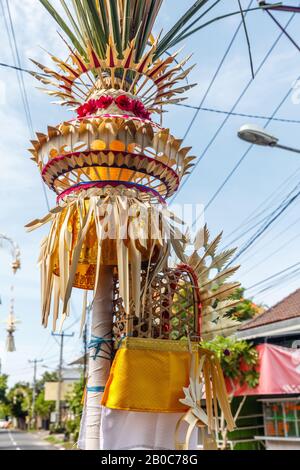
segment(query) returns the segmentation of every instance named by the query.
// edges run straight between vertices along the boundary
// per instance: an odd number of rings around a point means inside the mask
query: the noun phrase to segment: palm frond
[[[122,57],[122,38],[120,21],[119,10],[118,6],[115,0],[107,0],[108,7],[108,11],[111,24],[111,28],[113,32],[113,35],[118,52]]]
[[[235,247],[234,249],[227,250],[218,254],[213,257],[211,262],[207,267],[207,268],[202,271],[202,273],[212,271],[210,270],[216,269],[219,271],[223,270],[222,269],[226,264],[232,257],[236,251]]]
[[[84,39],[76,21],[75,21],[73,16],[65,0],[61,0],[61,3],[67,16],[69,21],[72,26],[77,37],[78,38],[80,39],[82,44],[84,44]]]
[[[214,18],[198,26],[198,27],[191,30],[188,27],[188,31],[186,34],[182,34],[181,30],[178,35],[173,38],[173,41],[170,42],[168,46],[169,49],[175,47],[181,42],[188,38],[197,32],[214,23],[233,16],[240,15],[241,15],[241,11],[239,10],[233,12],[221,15]],[[261,7],[252,7],[254,8],[249,8],[242,10],[242,13],[246,13],[255,11],[260,10],[263,8]]]
[[[73,45],[82,55],[86,54],[87,45],[91,45],[100,57],[104,58],[108,44],[111,37],[116,45],[119,56],[122,57],[122,53],[133,39],[136,39],[137,51],[137,55],[136,60],[140,58],[148,44],[152,29],[162,4],[162,0],[71,0],[71,5],[69,6],[66,0],[59,0],[66,14],[66,20],[56,11],[51,0],[39,0],[62,29]]]
[[[105,44],[109,41],[109,36],[104,28],[99,16],[95,2],[92,0],[83,0],[83,4],[87,13],[89,21],[91,28],[94,32],[93,36],[97,46],[97,50],[100,52],[101,50],[101,56],[104,56],[106,51]]]
[[[69,27],[62,17],[58,14],[56,10],[52,5],[49,0],[39,0],[41,3],[47,10],[53,18],[59,25],[65,33],[69,38],[76,49],[83,55],[85,55],[85,48],[83,43],[81,43]]]
[[[81,54],[85,55],[88,41],[100,56],[104,57],[110,36],[115,43],[120,57],[132,39],[136,39],[136,60],[140,58],[148,45],[152,30],[162,4],[164,0],[71,0],[71,5],[65,0],[59,0],[66,14],[66,20],[57,12],[51,0],[39,0],[51,15],[71,41],[73,45]],[[194,19],[195,15],[211,0],[197,0],[175,24],[158,43],[154,58],[157,58],[180,41],[182,37],[186,37],[198,29],[192,28],[201,18],[215,7],[222,0],[216,0],[201,15]]]
[[[231,283],[227,283],[223,284],[219,287],[217,291],[209,292],[208,293],[203,295],[203,302],[204,304],[209,303],[210,300],[214,300],[216,299],[220,301],[226,299],[231,295],[236,292],[236,290],[240,287],[240,283],[238,282],[235,282]]]
[[[194,15],[210,0],[197,0],[192,7],[188,9],[186,13],[179,19],[171,29],[161,40],[159,44],[156,53],[157,57],[158,56],[165,52],[169,48],[169,44],[171,43],[174,38]]]

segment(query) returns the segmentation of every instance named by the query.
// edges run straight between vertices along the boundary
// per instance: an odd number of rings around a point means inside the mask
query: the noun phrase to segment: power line
[[[242,272],[243,277],[244,276],[255,269],[259,266],[263,264],[263,263],[279,253],[281,251],[291,244],[297,239],[299,239],[300,235],[299,232],[298,234],[289,239],[288,241],[284,243],[278,248],[265,257],[257,263],[255,264],[251,267],[245,272]]]
[[[238,26],[232,37],[226,50],[212,78],[206,91],[203,96],[198,108],[191,121],[184,135],[183,140],[185,140],[189,134],[197,118],[200,111],[200,109],[203,105],[211,89],[214,84],[219,73],[234,43],[243,24],[243,21],[241,21]],[[172,198],[171,203],[174,201],[178,194],[181,189],[180,188],[176,195]],[[249,9],[252,4],[253,0],[251,0],[248,6]],[[181,188],[185,185],[184,181]]]
[[[185,186],[210,148],[213,144],[229,119],[231,115],[229,113],[225,118],[221,124],[217,129],[213,136],[191,170],[191,173],[188,175],[171,201],[172,203],[180,193],[180,192]],[[267,61],[269,57],[275,48],[282,37],[284,33],[281,31],[273,44],[263,59],[258,68],[255,75],[256,77]],[[248,90],[251,85],[253,81],[251,78],[247,84],[238,98],[235,102],[230,110],[230,113],[234,112],[234,111]],[[287,22],[285,28],[289,26],[296,14],[297,13],[293,13],[290,18]]]
[[[23,73],[27,73],[31,75],[32,75],[33,71],[32,71],[28,69],[24,69],[24,68],[9,64],[1,62],[0,63],[0,67],[8,68],[13,70],[22,72]],[[41,73],[40,75],[42,75],[46,77],[50,77],[50,75]]]
[[[34,132],[31,113],[29,103],[29,101],[26,89],[23,75],[21,71],[22,67],[19,53],[17,41],[10,8],[8,0],[6,0],[6,6],[8,17],[8,22],[6,17],[4,7],[3,0],[0,1],[5,27],[7,34],[12,55],[15,65],[20,92],[26,119],[29,132],[30,136],[34,136]],[[42,188],[48,210],[50,211],[50,206],[45,186],[41,178]]]
[[[271,203],[264,209],[259,212],[258,211],[269,201],[276,198],[272,197],[279,192],[281,188],[285,187],[300,171],[300,167],[298,169],[288,176],[266,199],[262,202],[242,221],[240,225],[226,236],[224,240],[228,239],[242,228],[249,225],[255,221],[258,217],[262,215],[271,207],[273,203]],[[229,243],[225,248],[231,245],[237,240],[242,237],[247,233],[255,227],[251,226],[248,230]]]
[[[207,210],[217,197],[231,178],[236,171],[247,156],[253,148],[255,144],[251,144],[239,160],[220,186],[206,205],[203,211]],[[268,128],[267,127],[273,119],[273,117],[274,117],[290,95],[292,89],[289,89],[288,91],[279,104],[275,109],[272,115],[269,119],[267,123],[265,124],[264,128]],[[200,215],[193,223],[193,227],[195,226],[202,215],[201,213]]]
[[[232,116],[237,117],[242,117],[254,119],[268,120],[271,117],[257,114],[253,114],[233,112],[228,111],[215,108],[211,108],[199,106],[194,106],[189,104],[183,103],[176,103],[175,105],[180,107],[207,112],[219,114],[223,114]],[[0,67],[3,67],[18,71],[32,75],[34,71],[18,67],[8,64],[0,62]],[[300,120],[284,118],[275,118],[274,116],[273,121],[285,123],[300,124]],[[38,74],[46,77],[50,77],[50,75],[45,73],[40,73]]]
[[[290,192],[292,193],[297,192],[289,198],[288,198],[275,209],[270,216],[269,220],[267,221],[265,225],[258,230],[244,245],[238,253],[233,257],[232,261],[229,262],[227,266],[228,266],[237,261],[237,259],[253,245],[262,235],[293,203],[298,199],[300,195],[300,191],[299,189],[300,183]]]
[[[269,214],[262,219],[261,219],[253,225],[250,227],[246,229],[238,236],[225,245],[224,249],[228,249],[228,248],[233,246],[233,244],[246,235],[252,230],[258,226],[265,221],[269,219]]]
[[[6,17],[3,0],[1,0],[1,8],[5,27],[7,34],[10,47],[14,63],[16,64],[18,60],[18,56],[16,50],[16,42],[12,40],[10,29],[12,27],[12,23],[9,9],[8,11],[9,23]],[[32,122],[30,114],[30,111],[28,107],[28,100],[26,100],[26,96],[24,94],[23,82],[21,74],[17,73],[17,78],[21,96],[22,101],[26,119],[29,131],[29,135],[31,136],[33,135],[32,126]],[[8,3],[6,8],[9,8]],[[9,26],[10,23],[10,28]]]
[[[271,286],[267,291],[269,296],[275,288],[276,290],[276,294],[277,294],[284,289],[286,289],[285,284],[285,282],[281,282],[279,286]],[[289,283],[289,292],[293,292],[291,291],[294,290],[292,287],[295,283],[295,287],[299,288],[299,279],[297,278],[293,279],[288,279]],[[256,298],[262,295],[261,294],[261,293],[255,295]]]
[[[296,277],[298,277],[300,273],[300,268],[296,268],[296,269],[286,275],[284,275],[277,279],[273,282],[267,286],[264,287],[254,294],[255,296],[267,292],[272,291],[275,287],[276,289],[279,285],[283,285],[292,280]]]
[[[300,217],[298,217],[293,223],[288,225],[288,227],[286,227],[274,237],[272,239],[272,243],[279,238],[285,233],[288,231],[300,221]],[[247,257],[243,260],[243,264],[244,264],[258,253],[270,246],[270,242],[268,242],[265,244],[253,253]]]
[[[271,119],[274,121],[278,122],[287,123],[300,124],[300,120],[293,119],[279,118],[275,118],[277,117],[272,118],[269,116],[260,115],[243,113],[233,112],[218,109],[214,108],[199,107],[187,104],[179,103],[175,105],[178,106],[201,111],[209,112],[213,113],[222,114],[238,117],[242,117],[254,119],[268,120]]]
[[[243,24],[243,21],[241,21],[238,26],[223,56],[211,81],[210,82],[208,87],[201,101],[199,106],[190,123],[184,135],[183,140],[187,140],[186,139],[192,128],[198,116],[200,109],[204,103],[217,77],[230,51],[241,28]],[[249,9],[253,2],[253,0],[251,0],[248,7]]]
[[[205,207],[205,210],[207,210],[217,197],[237,170],[253,148],[255,144],[251,144],[230,172],[225,179],[211,198]],[[273,118],[286,101],[287,99],[290,95],[293,89],[289,89],[288,93],[286,94],[279,104],[275,109],[272,115],[267,122],[263,128],[267,128],[270,123],[272,122]],[[196,219],[195,224],[198,223]],[[299,76],[298,79],[300,78]]]
[[[268,281],[273,279],[287,272],[296,267],[300,266],[300,262],[298,262],[294,264],[272,275],[260,281],[245,289],[245,291],[248,291],[263,284]]]

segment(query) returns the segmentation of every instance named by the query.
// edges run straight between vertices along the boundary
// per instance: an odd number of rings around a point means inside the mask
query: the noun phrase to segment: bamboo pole
[[[112,313],[113,307],[113,267],[107,266],[101,266],[98,285],[93,305],[90,353],[86,405],[86,450],[100,450],[101,400],[109,374],[111,365],[111,356],[112,346],[111,342],[112,334],[112,325],[113,317]]]

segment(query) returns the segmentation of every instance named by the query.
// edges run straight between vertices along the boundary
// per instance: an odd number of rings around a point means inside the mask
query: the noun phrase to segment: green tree
[[[228,312],[228,316],[241,322],[249,320],[253,318],[258,315],[262,314],[266,308],[264,306],[256,304],[250,299],[245,298],[244,293],[245,295],[245,288],[241,288],[237,289],[235,293],[231,297],[232,300],[237,300],[242,299],[242,301],[235,307]]]
[[[7,401],[7,395],[6,397],[8,385],[8,376],[6,375],[0,375],[0,403],[3,403]]]
[[[45,387],[45,383],[48,382],[57,382],[58,380],[58,376],[57,372],[45,372],[41,378],[41,379],[36,382],[36,387],[37,393],[39,393],[43,391]]]
[[[66,424],[67,434],[73,434],[74,440],[76,442],[78,438],[80,428],[80,424],[83,408],[83,396],[84,386],[85,382],[83,376],[80,381],[74,384],[73,390],[67,398],[67,402],[70,411],[72,415],[71,419],[68,420]]]
[[[25,427],[26,419],[30,415],[30,411],[32,400],[32,390],[29,383],[23,382],[19,382],[14,385],[9,391],[7,395],[9,403],[10,415],[16,418],[18,422],[18,427],[23,428]]]
[[[259,359],[257,350],[252,344],[245,341],[237,340],[229,337],[225,338],[221,336],[217,336],[213,340],[206,342],[202,342],[201,346],[214,352],[217,356],[221,364],[225,378],[235,381],[237,381],[242,385],[246,383],[249,387],[254,388],[258,385],[259,381],[258,364]]]
[[[45,420],[50,419],[50,415],[55,409],[55,401],[45,401],[45,382],[57,382],[58,378],[57,372],[45,372],[40,380],[36,384],[36,389],[37,395],[35,403],[35,414]]]
[[[9,408],[9,404],[7,396],[8,383],[8,376],[6,375],[0,375],[0,419],[6,419],[8,416],[10,411]]]
[[[38,395],[35,402],[35,412],[37,416],[39,416],[44,419],[49,419],[50,417],[51,411],[52,413],[55,409],[55,402],[53,401],[45,401],[45,390],[42,390]]]

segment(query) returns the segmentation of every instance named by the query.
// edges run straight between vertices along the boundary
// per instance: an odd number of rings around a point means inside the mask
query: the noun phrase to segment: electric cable
[[[189,175],[185,179],[178,190],[174,197],[171,199],[171,203],[177,198],[180,193],[190,179],[204,157],[215,141],[229,119],[230,118],[230,114],[225,117],[225,118],[217,129],[213,136],[205,148],[201,155],[197,160]],[[283,35],[283,32],[281,31],[263,59],[258,68],[256,72],[255,76],[257,76],[276,47]],[[234,111],[245,95],[251,85],[253,81],[251,78],[235,102],[230,110],[230,113],[234,112]],[[284,28],[286,28],[290,25],[296,14],[297,13],[293,13],[287,22]]]

